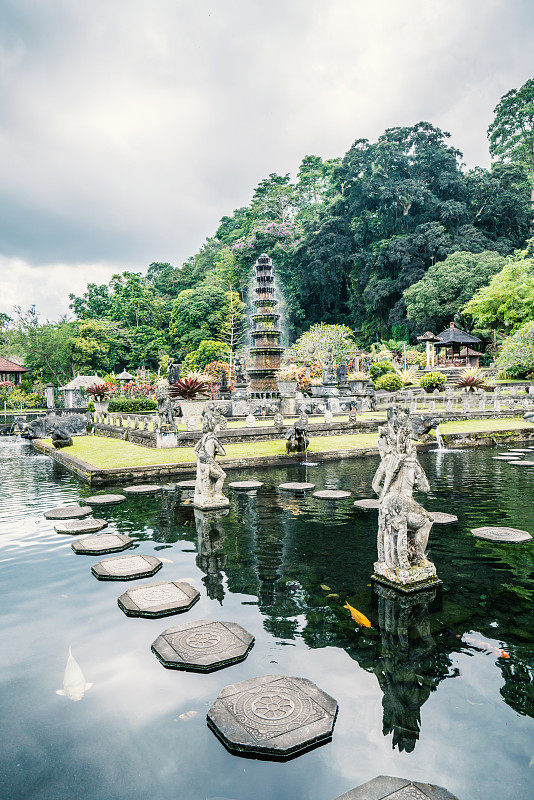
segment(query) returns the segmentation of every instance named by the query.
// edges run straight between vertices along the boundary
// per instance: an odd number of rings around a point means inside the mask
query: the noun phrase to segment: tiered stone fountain
[[[251,316],[251,346],[250,350],[251,364],[248,370],[250,381],[251,397],[277,397],[277,387],[275,374],[280,367],[282,353],[284,349],[281,345],[281,332],[279,324],[278,302],[276,298],[275,280],[272,262],[266,254],[262,254],[258,259],[255,266],[254,282],[252,303],[254,307],[254,312]]]

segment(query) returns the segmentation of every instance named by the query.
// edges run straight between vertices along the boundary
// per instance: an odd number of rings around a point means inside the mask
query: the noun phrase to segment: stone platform
[[[372,780],[340,796],[335,800],[459,800],[445,789],[436,785],[419,783],[406,779],[387,776],[378,776]]]
[[[61,506],[49,510],[44,513],[45,518],[51,520],[59,520],[82,519],[92,514],[92,508],[86,505],[82,506],[78,504],[73,504],[71,505]]]
[[[200,594],[195,588],[185,581],[161,581],[132,587],[118,598],[118,605],[127,616],[138,617],[162,617],[187,611],[198,601]]]
[[[84,502],[89,506],[102,505],[108,505],[106,506],[121,504],[127,497],[123,494],[99,494],[84,498]]]
[[[133,545],[133,540],[124,534],[106,533],[104,534],[98,534],[87,536],[72,543],[71,546],[76,554],[96,555],[117,552],[124,550]]]
[[[144,577],[149,577],[155,574],[162,566],[162,562],[154,556],[136,555],[128,554],[103,560],[93,565],[91,570],[94,576],[100,580],[131,580]]]
[[[165,630],[152,644],[152,650],[163,665],[169,668],[200,672],[209,672],[229,666],[245,659],[254,642],[254,637],[236,623],[200,620]]]
[[[522,542],[531,540],[532,536],[526,531],[509,527],[493,527],[489,526],[472,529],[471,532],[475,537],[497,542]]]
[[[108,524],[106,520],[90,517],[86,517],[81,519],[70,519],[56,522],[54,528],[57,533],[66,534],[95,533],[107,527]]]
[[[387,567],[384,562],[374,562],[374,572],[372,579],[377,582],[388,587],[393,588],[400,592],[409,593],[415,592],[432,587],[436,587],[442,585],[442,581],[437,577],[435,565],[431,563],[421,567],[412,567],[408,569],[397,568],[395,569]]]

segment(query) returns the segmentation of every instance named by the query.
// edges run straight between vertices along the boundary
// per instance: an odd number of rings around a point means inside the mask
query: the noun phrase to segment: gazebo
[[[120,374],[116,376],[118,381],[125,382],[129,381],[134,380],[134,376],[124,369]]]
[[[429,369],[433,368],[435,365],[435,351],[434,346],[436,342],[440,341],[436,335],[429,331],[427,331],[422,335],[416,338],[418,341],[426,343],[426,368]]]
[[[470,355],[469,350],[471,345],[481,344],[480,339],[460,329],[455,327],[454,322],[451,322],[449,327],[436,336],[438,340],[433,344],[436,349],[445,349],[445,359],[454,362],[456,359],[460,361],[464,360],[468,365]]]
[[[70,408],[83,407],[83,401],[80,390],[93,386],[106,383],[105,381],[97,375],[87,376],[82,376],[78,374],[74,379],[64,386],[59,387],[59,391],[64,392],[64,404],[65,408]]]
[[[0,358],[0,381],[9,381],[14,384],[18,384],[28,369],[15,361],[1,357]]]

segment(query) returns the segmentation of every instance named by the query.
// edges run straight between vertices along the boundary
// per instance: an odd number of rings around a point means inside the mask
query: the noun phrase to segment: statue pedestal
[[[421,566],[414,566],[407,569],[398,567],[396,568],[389,567],[383,562],[378,561],[374,563],[374,571],[373,580],[386,586],[394,588],[399,591],[408,593],[440,585],[442,582],[437,576],[435,565],[431,563]]]
[[[174,448],[178,446],[178,438],[177,433],[174,429],[170,429],[160,428],[156,433],[156,449]]]
[[[192,504],[194,508],[204,511],[223,509],[228,508],[230,504],[230,500],[226,497],[222,496],[223,497],[210,499],[206,498],[197,498],[195,497]]]

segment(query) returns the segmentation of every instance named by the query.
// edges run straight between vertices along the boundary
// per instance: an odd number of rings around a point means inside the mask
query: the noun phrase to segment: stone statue
[[[338,385],[343,386],[347,383],[348,371],[347,362],[340,362],[337,368],[336,373],[337,381]]]
[[[306,453],[309,443],[309,439],[307,433],[308,426],[307,421],[307,416],[303,419],[302,415],[296,423],[289,428],[286,434],[286,450],[288,454],[292,452],[301,453]]]
[[[430,486],[428,480],[418,461],[415,446],[415,436],[407,410],[392,405],[388,410],[387,424],[379,427],[379,449],[381,461],[372,482],[373,489],[379,496],[378,560],[374,565],[376,579],[390,585],[409,590],[417,584],[425,585],[437,582],[435,566],[427,559],[425,553],[429,535],[433,522],[432,517],[413,497],[414,488],[428,493]]]
[[[282,415],[280,412],[276,412],[274,415],[273,419],[273,423],[276,428],[281,429],[282,429],[284,424],[284,420]]]
[[[323,384],[326,386],[332,386],[336,384],[336,370],[334,366],[333,359],[333,353],[332,349],[328,349],[323,366]]]
[[[164,378],[157,381],[155,394],[157,406],[157,413],[158,429],[174,429],[174,420],[173,407],[169,395],[169,382]]]
[[[241,387],[246,385],[246,379],[245,368],[243,360],[241,357],[236,357],[234,365],[235,373],[235,385]]]
[[[171,385],[179,381],[181,373],[181,363],[169,362],[167,375],[168,383]]]
[[[202,435],[194,450],[197,457],[197,470],[193,504],[196,508],[205,509],[224,508],[229,506],[229,499],[222,494],[222,488],[226,474],[222,468],[216,461],[216,455],[226,455],[224,448],[218,440],[216,434],[218,427],[218,419],[213,402],[207,402],[202,417]]]

